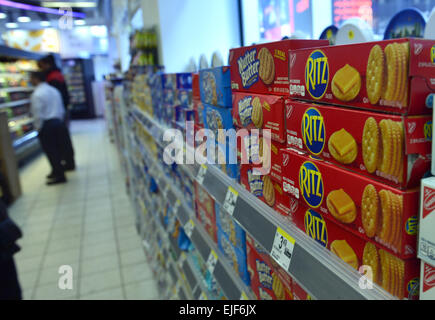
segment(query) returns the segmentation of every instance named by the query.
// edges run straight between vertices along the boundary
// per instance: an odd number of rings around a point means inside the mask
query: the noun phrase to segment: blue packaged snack
[[[237,150],[235,145],[231,145],[228,137],[225,145],[217,143],[216,154],[217,152],[216,159],[216,163],[219,168],[226,174],[231,178],[237,181],[239,180],[239,165],[237,161]]]
[[[223,136],[219,137],[218,134],[218,129],[226,129],[224,130],[234,129],[231,108],[224,108],[218,107],[208,104],[204,104],[203,119],[204,124],[204,128],[209,129],[214,133],[214,137],[216,141],[224,141]]]
[[[162,74],[161,76],[161,80],[162,88],[165,89],[176,90],[177,86],[177,81],[176,74]]]
[[[219,229],[224,233],[234,247],[238,248],[242,251],[246,252],[246,234],[244,230],[240,227],[228,213],[223,210],[221,210],[219,204],[215,203],[216,220],[216,224]]]
[[[180,106],[191,107],[192,105],[192,91],[190,90],[179,89],[178,91],[177,89],[177,104],[182,105]]]
[[[171,105],[171,106],[175,105],[177,100],[176,101],[176,96],[177,94],[175,90],[165,89],[163,91],[163,103],[167,105]]]
[[[201,100],[204,103],[216,106],[227,108],[232,108],[232,103],[231,80],[230,67],[225,65],[224,67],[220,67],[200,70],[199,75],[199,79]]]
[[[176,89],[192,90],[192,73],[177,73],[176,76]]]

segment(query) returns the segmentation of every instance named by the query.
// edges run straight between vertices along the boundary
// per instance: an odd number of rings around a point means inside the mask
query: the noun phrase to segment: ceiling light
[[[21,23],[27,23],[31,21],[31,18],[27,16],[21,16],[17,18],[17,21]]]
[[[79,25],[79,26],[87,24],[86,23],[86,21],[84,20],[76,20],[74,21],[75,25]]]
[[[49,21],[41,21],[40,24],[41,26],[46,27],[51,26],[51,22]]]
[[[49,1],[45,1],[41,3],[43,7],[51,7],[58,8],[67,7],[86,8],[93,8],[97,7],[97,3],[95,2],[84,2],[86,1],[80,2],[65,2],[58,1],[60,2],[53,1],[47,2]]]
[[[5,19],[7,16],[5,13],[0,11],[0,19]]]
[[[5,24],[7,28],[17,28],[18,26],[18,24],[13,22],[9,22]]]

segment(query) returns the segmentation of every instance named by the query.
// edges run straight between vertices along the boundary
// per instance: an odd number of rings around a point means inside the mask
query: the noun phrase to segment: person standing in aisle
[[[60,92],[65,110],[65,116],[64,120],[66,129],[63,136],[64,140],[63,144],[62,159],[63,164],[65,171],[71,171],[75,170],[74,150],[71,137],[69,130],[70,117],[69,112],[69,108],[70,98],[68,90],[65,79],[60,70],[57,66],[53,55],[49,55],[38,61],[38,65],[41,70],[45,73],[46,78],[46,82],[50,85],[54,87]]]
[[[0,199],[0,300],[22,300],[22,294],[19,282],[15,263],[14,256],[21,248],[16,243],[17,240],[22,237],[22,233],[18,226],[9,218],[6,207]]]
[[[44,74],[41,72],[32,72],[30,76],[30,80],[35,89],[31,97],[31,112],[35,121],[35,126],[39,133],[38,135],[42,148],[46,155],[52,168],[52,172],[48,177],[47,185],[53,185],[66,182],[64,168],[61,163],[64,139],[63,137],[65,130],[64,117],[65,111],[63,105],[62,98],[58,90],[46,83]]]

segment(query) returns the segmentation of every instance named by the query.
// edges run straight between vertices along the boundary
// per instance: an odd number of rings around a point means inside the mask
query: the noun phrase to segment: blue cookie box
[[[209,78],[214,78],[215,82],[216,92],[216,106],[228,108],[232,108],[232,93],[231,89],[230,66],[223,66],[225,67],[220,67],[200,70],[199,74],[200,94],[202,103],[213,104],[212,97],[212,88],[207,85]]]
[[[204,107],[203,116],[204,128],[214,130],[218,129],[214,121],[217,116],[219,116],[221,120],[222,125],[222,129],[234,129],[233,122],[232,113],[232,109],[224,108],[219,107],[203,103]],[[217,137],[214,138],[217,140]]]
[[[162,87],[165,89],[169,89],[173,90],[180,89],[192,90],[192,74],[190,73],[174,73],[170,74],[162,74],[161,80],[162,82]]]
[[[235,248],[239,248],[242,251],[246,252],[246,234],[244,230],[239,226],[229,214],[220,208],[219,204],[216,203],[215,206],[216,220],[216,224],[219,229],[223,232],[230,241]],[[233,236],[231,236],[231,230],[234,230]]]
[[[238,183],[240,173],[239,169],[239,165],[237,159],[237,150],[234,146],[230,146],[229,141],[228,137],[226,146],[219,143],[217,143],[217,152],[223,152],[223,149],[226,147],[226,159],[225,164],[219,164],[218,159],[218,157],[216,165],[223,171],[231,178],[236,180]]]

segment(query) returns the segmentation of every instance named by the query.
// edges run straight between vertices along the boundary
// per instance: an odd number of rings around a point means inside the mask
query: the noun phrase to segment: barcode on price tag
[[[235,214],[234,213],[234,209],[235,209],[238,197],[238,193],[235,189],[230,186],[228,189],[225,200],[223,206],[224,210],[230,214],[231,215]]]
[[[186,234],[189,237],[187,238],[191,238],[195,225],[192,219],[190,219],[186,224],[184,227],[184,230]]]
[[[292,258],[295,241],[292,237],[288,235],[285,231],[280,228],[277,228],[273,245],[271,255],[277,263],[287,271],[289,270],[290,264]]]
[[[196,179],[198,183],[202,185],[207,171],[207,166],[205,165],[201,165],[201,166],[197,175],[197,178]]]
[[[215,251],[213,250],[211,251],[206,263],[207,268],[212,275],[214,271],[218,260],[218,257]]]

